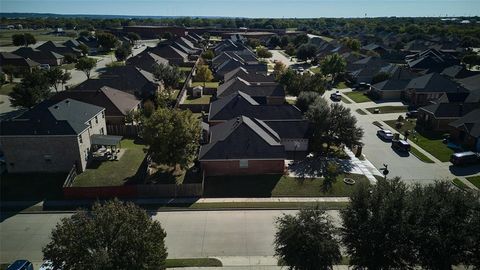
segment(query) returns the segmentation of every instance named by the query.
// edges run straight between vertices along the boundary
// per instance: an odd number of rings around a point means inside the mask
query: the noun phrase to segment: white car
[[[377,131],[377,136],[378,136],[383,139],[389,141],[391,141],[393,138],[393,134],[390,130],[382,129]]]

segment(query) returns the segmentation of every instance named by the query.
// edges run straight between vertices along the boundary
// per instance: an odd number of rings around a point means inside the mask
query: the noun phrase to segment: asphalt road
[[[284,213],[290,214],[296,211],[268,210],[251,210],[249,211],[202,211],[162,212],[154,213],[153,218],[159,221],[167,233],[166,244],[168,248],[169,258],[181,258],[215,256],[219,257],[226,256],[274,256],[273,242],[275,230],[274,219]],[[42,247],[48,243],[50,232],[61,218],[70,216],[70,214],[58,214],[18,214],[8,218],[0,223],[0,263],[8,263],[16,259],[27,259],[33,262],[42,262]],[[334,221],[338,225],[340,220],[338,211],[329,211]]]

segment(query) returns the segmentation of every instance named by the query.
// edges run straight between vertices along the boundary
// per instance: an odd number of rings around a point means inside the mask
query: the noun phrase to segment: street
[[[273,242],[275,230],[274,219],[284,213],[290,214],[296,211],[270,210],[252,210],[250,211],[196,211],[162,212],[153,213],[153,218],[161,222],[162,226],[167,233],[166,244],[168,248],[169,258],[216,257],[274,256]],[[33,262],[42,262],[42,247],[48,243],[50,232],[61,218],[70,216],[72,214],[58,213],[40,213],[38,214],[17,214],[4,220],[0,225],[0,263],[7,263],[17,259],[27,259]],[[328,211],[338,226],[340,220],[338,211]]]

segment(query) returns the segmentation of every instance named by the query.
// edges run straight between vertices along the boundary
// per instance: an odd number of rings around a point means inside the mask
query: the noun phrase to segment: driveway
[[[286,65],[288,68],[288,66],[296,64],[296,61],[294,61],[290,60],[290,57],[288,57],[281,53],[281,50],[270,50],[271,54],[272,52],[272,57],[269,59],[273,62],[274,61],[279,61]]]

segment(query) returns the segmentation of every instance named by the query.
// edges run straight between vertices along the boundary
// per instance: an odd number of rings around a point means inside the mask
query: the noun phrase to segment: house
[[[225,74],[226,74],[240,67],[243,67],[252,71],[263,74],[267,75],[268,71],[268,68],[266,64],[247,64],[233,58],[231,58],[220,65],[216,68],[213,69],[215,73],[215,77],[219,80],[221,80],[225,81],[224,78]]]
[[[77,41],[81,43],[86,45],[89,49],[89,54],[96,54],[98,51],[98,46],[99,48],[98,42],[96,38],[92,36],[82,36],[78,38],[77,37]],[[68,43],[69,42],[63,44],[66,46],[69,46]]]
[[[236,42],[230,39],[226,39],[216,45],[213,49],[214,53],[217,55],[221,53],[221,52],[234,51],[238,51],[249,50],[247,46],[240,42]]]
[[[55,100],[59,101],[67,99],[72,99],[105,108],[106,125],[124,125],[126,122],[126,118],[129,113],[134,112],[141,108],[141,100],[138,99],[132,94],[109,87],[105,86],[97,90],[90,90],[92,91],[84,90],[79,91],[77,90],[72,90],[62,91],[53,96],[50,100]]]
[[[231,119],[224,123],[210,127],[210,136],[209,143],[201,146],[199,156],[199,161],[206,176],[225,175],[262,174],[283,174],[285,167],[285,162],[286,154],[284,145],[281,144],[280,136],[262,121],[244,116]]]
[[[170,45],[162,45],[154,48],[148,49],[147,50],[152,53],[161,57],[169,61],[170,64],[175,65],[181,65],[188,62],[189,61],[188,56],[188,54]]]
[[[246,64],[250,64],[250,65],[259,63],[258,58],[254,55],[249,53],[249,51],[239,51],[237,52],[223,52],[212,59],[212,69],[216,69],[221,65],[227,61],[231,59],[233,59],[237,60],[242,63]]]
[[[40,64],[28,58],[25,58],[15,54],[7,52],[0,52],[0,66],[4,67],[5,66],[11,66],[13,67],[20,72],[25,71],[31,72],[34,68],[38,67]]]
[[[465,66],[461,65],[454,65],[444,69],[440,74],[448,77],[452,79],[459,79],[457,80],[463,79],[480,74],[480,72],[476,71],[472,71],[465,68]]]
[[[473,76],[472,76],[457,80],[462,86],[471,91],[480,91],[480,74],[478,74]]]
[[[61,44],[55,43],[51,41],[48,41],[37,47],[36,48],[37,50],[49,52],[54,52],[60,55],[73,55],[79,58],[82,54],[81,50],[73,47],[66,46]]]
[[[284,88],[281,84],[277,83],[251,83],[239,77],[234,78],[224,83],[217,88],[216,97],[221,98],[228,96],[237,92],[241,91],[251,96],[255,100],[259,103],[263,104],[278,105],[285,103],[285,92]]]
[[[248,69],[248,66],[241,66],[225,74],[224,77],[225,82],[227,82],[238,77],[240,77],[251,83],[271,83],[275,82],[275,79],[273,75],[267,75],[263,73],[259,73],[254,70],[252,70]]]
[[[389,63],[385,61],[378,57],[369,56],[362,59],[358,60],[347,66],[347,72],[350,79],[357,82],[361,82],[370,83],[375,75],[379,73],[386,73],[391,74],[395,72],[398,66]]]
[[[373,43],[371,43],[367,45],[361,47],[361,50],[365,52],[370,52],[368,51],[374,52],[381,56],[382,56],[388,53],[388,50],[384,47],[380,45]]]
[[[130,65],[152,73],[154,72],[154,65],[162,64],[164,65],[168,65],[169,61],[168,60],[157,55],[149,51],[145,50],[144,51],[134,56],[127,59],[126,61],[126,65]]]
[[[371,92],[375,95],[380,99],[389,100],[400,100],[403,95],[407,85],[409,84],[412,79],[418,77],[418,76],[407,69],[403,68],[398,68],[391,76],[390,78],[386,80],[372,85],[371,88]]]
[[[427,49],[427,50],[411,55],[407,56],[406,59],[407,65],[412,71],[425,74],[435,72],[440,73],[446,68],[454,65],[458,65],[460,62],[457,58],[449,54],[444,53],[439,51],[435,49]]]
[[[13,54],[15,54],[27,59],[27,58],[36,62],[40,64],[47,64],[51,66],[58,66],[63,64],[63,62],[64,56],[54,52],[48,51],[43,51],[35,49],[28,47],[22,47],[13,52]]]
[[[202,49],[195,46],[188,38],[184,37],[180,37],[176,39],[175,38],[175,43],[177,43],[194,52],[194,54],[198,54],[200,53]]]
[[[139,25],[132,26],[124,26],[123,29],[124,32],[127,33],[131,32],[139,34],[142,38],[155,39],[160,37],[168,33],[174,36],[178,37],[182,37],[186,35],[186,31],[185,27],[175,26],[159,26]]]
[[[155,78],[153,74],[145,70],[129,65],[124,66],[108,68],[105,72],[101,73],[99,79],[88,79],[72,89],[80,91],[86,91],[99,90],[106,86],[129,93],[139,98],[144,99],[151,98],[159,91],[163,91],[163,84]]]
[[[458,83],[443,76],[437,73],[430,73],[417,78],[412,79],[406,87],[404,97],[407,101],[416,106],[420,106],[427,105],[431,101],[433,101],[441,97],[442,95],[447,93],[451,95],[468,93],[469,91],[462,86]]]
[[[86,168],[92,143],[91,139],[93,135],[106,135],[105,109],[97,106],[85,103],[72,99],[66,99],[61,101],[46,100],[17,117],[12,119],[0,122],[0,143],[4,152],[7,170],[12,173],[37,172],[67,172],[71,170],[72,166],[76,164],[77,170],[82,171]]]
[[[445,103],[441,102],[425,106],[418,109],[417,125],[418,125],[429,130],[438,131],[447,131],[451,129],[450,124],[451,123],[463,117],[463,116],[480,107],[480,103],[452,103],[454,102]]]
[[[466,114],[461,118],[450,123],[449,126],[453,129],[450,133],[452,139],[467,147],[476,151],[480,153],[480,108],[477,108]]]
[[[208,122],[210,125],[214,125],[225,122],[233,118],[243,115],[252,118],[268,121],[302,121],[302,115],[299,109],[292,105],[287,104],[275,105],[271,105],[261,104],[256,101],[250,96],[242,91],[239,91],[235,93],[212,102],[210,106],[208,117]]]

